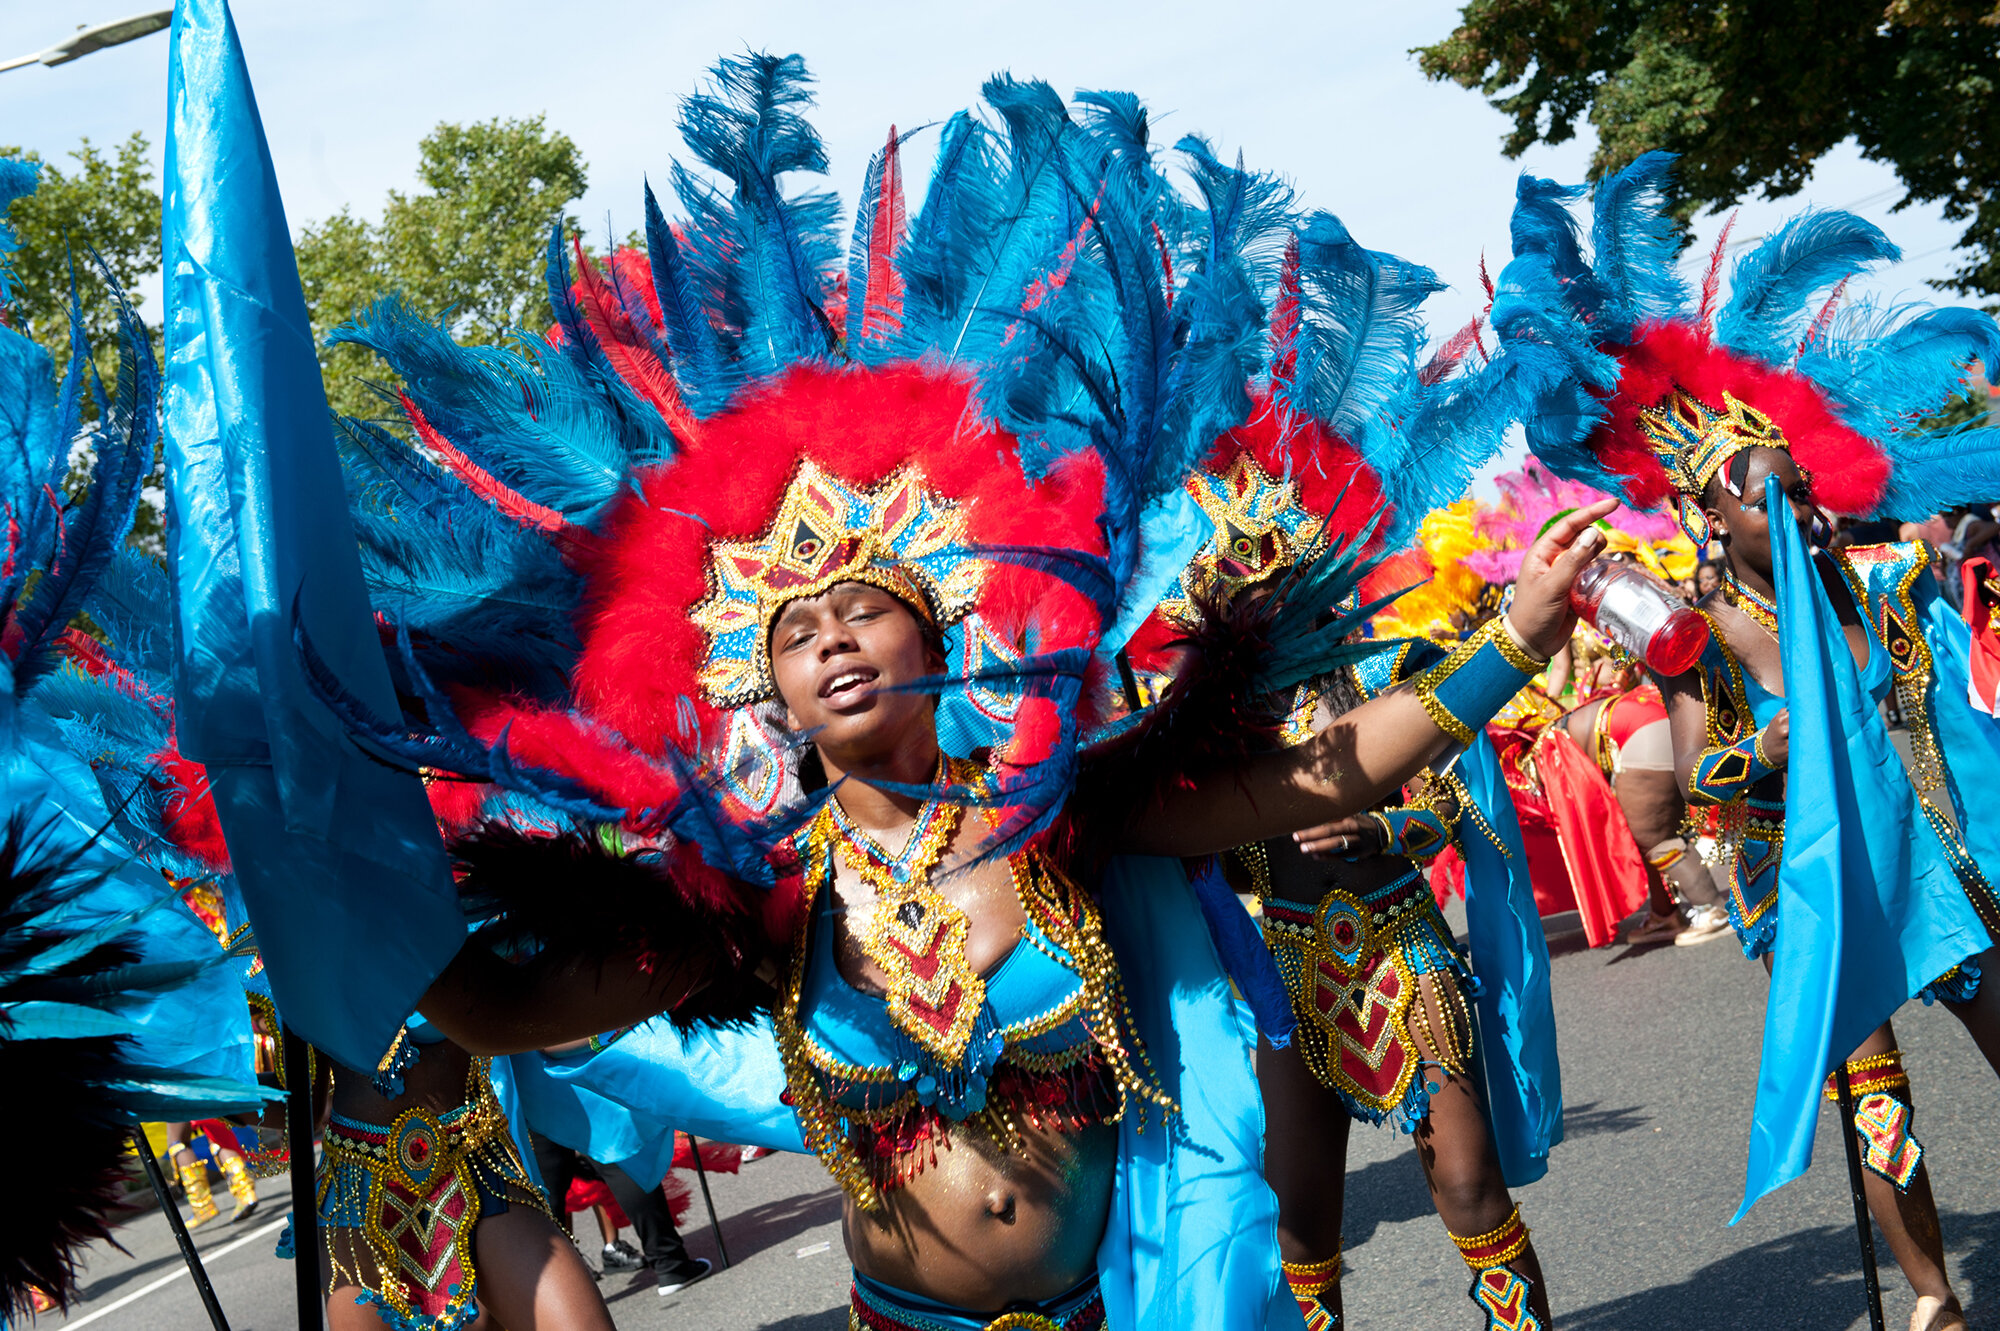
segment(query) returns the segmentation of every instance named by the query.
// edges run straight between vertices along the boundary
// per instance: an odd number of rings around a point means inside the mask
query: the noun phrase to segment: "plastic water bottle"
[[[1639,659],[1657,676],[1674,676],[1696,664],[1710,636],[1707,621],[1661,581],[1634,563],[1597,559],[1584,569],[1570,592],[1572,609],[1599,631]]]

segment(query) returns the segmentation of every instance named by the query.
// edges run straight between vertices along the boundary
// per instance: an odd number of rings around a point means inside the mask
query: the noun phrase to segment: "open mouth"
[[[820,699],[836,705],[856,700],[872,692],[879,673],[875,668],[866,666],[850,666],[832,673],[819,685],[818,694]]]

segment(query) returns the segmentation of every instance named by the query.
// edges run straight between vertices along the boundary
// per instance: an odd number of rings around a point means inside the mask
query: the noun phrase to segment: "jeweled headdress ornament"
[[[1638,414],[1639,425],[1665,469],[1675,493],[1676,516],[1692,541],[1704,546],[1712,533],[1701,500],[1710,482],[1720,473],[1733,493],[1737,493],[1725,470],[1733,457],[1755,447],[1789,451],[1790,444],[1770,418],[1724,391],[1719,411],[1677,388],[1660,407],[1642,409]]]
[[[1635,509],[1674,508],[1692,540],[1708,540],[1699,494],[1734,454],[1750,447],[1785,448],[1814,478],[1814,500],[1835,513],[1916,518],[2000,491],[2000,448],[1987,428],[1938,436],[1920,425],[1961,392],[1968,362],[2000,363],[2000,333],[1991,317],[1972,309],[1885,310],[1867,301],[1841,302],[1847,279],[1900,253],[1874,224],[1844,212],[1812,210],[1788,221],[1734,263],[1726,301],[1720,297],[1726,227],[1695,299],[1678,276],[1676,236],[1665,209],[1664,181],[1673,156],[1651,152],[1595,186],[1588,258],[1581,225],[1569,208],[1585,191],[1524,176],[1512,222],[1515,256],[1500,277],[1492,319],[1507,352],[1568,366],[1527,424],[1529,448],[1557,474],[1616,494]]]
[[[1269,579],[1293,566],[1314,547],[1325,525],[1325,517],[1306,510],[1294,480],[1272,477],[1249,451],[1237,454],[1221,472],[1203,466],[1189,475],[1184,488],[1213,528],[1160,603],[1159,613],[1184,628],[1200,622],[1199,598],[1225,596]]]
[[[904,469],[870,491],[849,486],[807,460],[789,486],[770,525],[755,541],[716,541],[708,553],[711,594],[691,611],[691,620],[709,636],[709,652],[701,673],[702,691],[718,707],[734,707],[765,700],[775,695],[768,648],[772,619],[790,601],[821,595],[842,582],[866,583],[892,593],[935,626],[954,624],[972,609],[980,585],[982,563],[963,546],[964,524],[956,507],[929,493],[915,468]]]

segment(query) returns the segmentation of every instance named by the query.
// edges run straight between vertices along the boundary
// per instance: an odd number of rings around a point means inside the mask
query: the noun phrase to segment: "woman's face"
[[[892,594],[865,583],[840,583],[821,596],[791,601],[779,614],[771,629],[770,654],[779,691],[787,709],[788,726],[815,732],[815,744],[843,770],[851,770],[893,749],[914,724],[934,732],[933,699],[925,693],[895,691],[942,669],[943,663],[928,645],[920,623],[910,608]]]
[[[1719,571],[1713,564],[1703,563],[1697,567],[1694,581],[1696,593],[1700,596],[1705,596],[1716,590],[1720,583]]]
[[[1808,540],[1814,511],[1809,482],[1787,451],[1761,447],[1748,450],[1740,500],[1718,477],[1709,494],[1713,504],[1706,510],[1717,537],[1724,542],[1730,565],[1739,572],[1752,572],[1767,583],[1773,577],[1769,516],[1765,511],[1765,478],[1775,476],[1788,502],[1802,541]]]

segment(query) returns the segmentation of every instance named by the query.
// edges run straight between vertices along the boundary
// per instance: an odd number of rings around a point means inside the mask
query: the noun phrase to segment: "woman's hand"
[[[1583,568],[1604,549],[1604,535],[1592,525],[1617,507],[1616,500],[1606,499],[1568,513],[1539,538],[1524,557],[1507,621],[1530,650],[1544,659],[1552,658],[1569,640],[1576,617],[1569,604],[1569,592]]]
[[[1762,732],[1756,745],[1769,766],[1781,769],[1788,766],[1789,744],[1789,708],[1778,712]]]
[[[1303,853],[1316,858],[1340,856],[1352,859],[1366,858],[1379,854],[1383,849],[1380,825],[1365,814],[1293,832],[1293,839]]]

